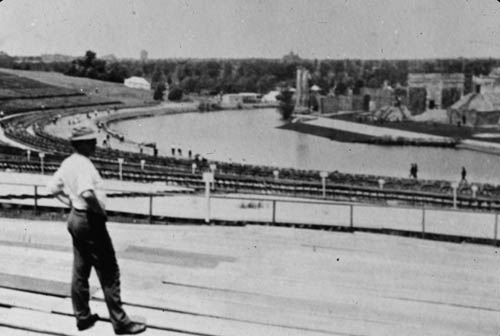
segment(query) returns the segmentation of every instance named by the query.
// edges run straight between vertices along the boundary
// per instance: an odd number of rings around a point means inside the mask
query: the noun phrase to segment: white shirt
[[[96,196],[102,208],[105,209],[106,195],[103,189],[103,181],[90,159],[78,153],[74,153],[63,161],[61,165],[52,178],[48,181],[47,188],[53,193],[57,193],[63,191],[68,195],[74,208],[81,210],[85,210],[89,207],[81,195],[84,191],[92,190]]]

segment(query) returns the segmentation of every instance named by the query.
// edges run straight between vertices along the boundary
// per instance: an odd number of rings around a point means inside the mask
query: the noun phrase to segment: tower
[[[298,112],[310,109],[309,108],[309,94],[310,96],[309,87],[309,81],[311,77],[309,71],[303,67],[297,67],[296,84],[296,99],[295,108]]]
[[[146,62],[148,58],[148,52],[145,50],[141,50],[140,54],[140,58],[142,62],[142,63],[146,63]]]

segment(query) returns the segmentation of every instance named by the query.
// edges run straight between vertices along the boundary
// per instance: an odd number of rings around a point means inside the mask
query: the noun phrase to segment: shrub
[[[168,100],[173,101],[178,101],[182,100],[183,95],[183,91],[179,88],[174,88],[169,92],[168,96]]]

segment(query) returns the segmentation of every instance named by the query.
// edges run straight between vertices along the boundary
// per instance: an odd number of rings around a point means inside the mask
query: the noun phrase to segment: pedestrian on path
[[[48,184],[48,188],[58,200],[72,208],[68,218],[68,230],[72,237],[73,245],[73,266],[71,288],[71,297],[78,330],[84,330],[92,327],[99,318],[98,314],[91,314],[89,303],[89,278],[92,266],[94,267],[102,288],[112,324],[116,334],[137,334],[146,330],[146,326],[141,323],[132,322],[122,307],[120,291],[120,274],[112,242],[106,227],[107,216],[105,210],[106,196],[102,188],[103,182],[97,170],[89,158],[95,152],[96,144],[96,134],[93,129],[85,126],[73,128],[70,140],[75,152],[65,159]]]
[[[467,172],[465,167],[462,167],[461,174],[461,181],[463,182],[467,182],[466,175],[467,177]]]
[[[416,163],[412,163],[410,169],[410,178],[417,179],[418,169],[418,167]]]

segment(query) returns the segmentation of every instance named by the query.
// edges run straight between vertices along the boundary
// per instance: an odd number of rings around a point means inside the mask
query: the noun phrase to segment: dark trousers
[[[111,239],[107,230],[105,220],[101,217],[90,212],[76,210],[72,208],[68,220],[68,230],[72,236],[74,256],[71,289],[71,295],[74,313],[78,321],[88,318],[91,314],[89,306],[89,279],[91,268],[94,267],[102,288],[107,306],[114,329],[117,329],[129,323],[130,320],[122,307],[120,292],[120,273]]]

